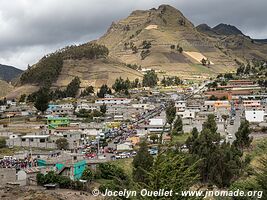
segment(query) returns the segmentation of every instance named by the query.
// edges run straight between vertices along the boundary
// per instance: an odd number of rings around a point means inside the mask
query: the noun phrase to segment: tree
[[[212,95],[209,97],[209,100],[218,100],[218,98],[216,96]]]
[[[181,194],[181,191],[189,190],[192,186],[198,183],[199,181],[198,167],[199,161],[195,160],[191,155],[178,152],[173,152],[172,150],[168,150],[165,152],[163,152],[158,155],[151,169],[149,174],[147,183],[145,185],[141,184],[140,185],[141,188],[146,188],[152,191],[157,191],[163,188],[166,190],[173,190],[174,193]],[[144,198],[147,199],[163,199],[180,200],[187,199],[180,195],[174,195],[167,197]]]
[[[130,84],[132,85],[131,88],[136,88],[141,87],[141,83],[140,83],[138,78],[137,78]]]
[[[80,96],[83,96],[81,97],[86,96],[87,96],[94,93],[94,87],[93,86],[89,86],[85,88],[86,89],[82,91]]]
[[[207,121],[203,123],[202,127],[203,131],[205,129],[209,129],[212,133],[216,133],[217,129],[217,125],[215,120],[215,116],[213,114],[209,114],[211,115],[208,115],[208,117]]]
[[[229,115],[224,115],[226,114],[222,115],[222,119],[224,120],[224,126],[226,126],[226,124],[225,124],[227,119],[229,118]]]
[[[133,180],[139,183],[148,183],[148,173],[150,170],[153,164],[153,157],[149,154],[148,149],[146,142],[142,142],[140,145],[140,148],[137,153],[133,160]]]
[[[112,94],[111,89],[105,84],[101,86],[99,92],[98,91],[97,95],[99,98],[104,98],[106,94]]]
[[[103,192],[107,189],[113,191],[120,191],[125,189],[129,189],[129,182],[130,184],[129,178],[122,168],[115,165],[111,163],[100,163],[97,167],[97,171],[99,178],[105,179],[110,181],[105,181],[107,182],[101,185],[100,185],[99,189],[102,193]]]
[[[171,45],[170,47],[171,49],[175,49],[175,45]]]
[[[0,138],[0,148],[5,148],[6,146],[6,139],[4,138]]]
[[[262,199],[267,199],[267,184],[266,186],[267,180],[267,158],[265,158],[267,157],[263,158],[260,162],[259,172],[257,172],[256,176],[256,180],[259,186],[260,187],[256,189],[259,191],[263,191],[263,194]]]
[[[206,66],[207,64],[206,59],[204,58],[202,58],[201,62],[203,66]]]
[[[182,53],[183,52],[183,48],[181,47],[178,48],[179,53]]]
[[[249,136],[251,132],[250,128],[249,127],[249,123],[246,119],[245,121],[242,121],[238,130],[235,134],[236,138],[235,142],[234,140],[234,145],[243,151],[244,148],[246,148],[250,147],[251,143],[253,139]]]
[[[179,77],[175,76],[169,77],[166,78],[165,75],[161,81],[161,84],[164,86],[169,86],[178,85],[182,83],[182,82]]]
[[[79,77],[75,77],[68,85],[65,92],[67,97],[76,97],[77,94],[79,90],[80,84],[81,83]]]
[[[150,140],[154,141],[153,142],[154,145],[156,140],[157,142],[159,138],[157,134],[153,133],[155,134],[151,134],[150,136]]]
[[[141,60],[143,60],[149,55],[150,51],[149,49],[145,49],[147,50],[142,50],[140,54],[141,58]]]
[[[128,90],[131,86],[131,83],[129,79],[128,78],[124,81],[121,77],[119,79],[118,77],[115,81],[115,82],[112,87],[116,92],[119,92],[124,91],[126,94]]]
[[[176,135],[182,132],[183,130],[183,125],[181,117],[178,115],[177,116],[177,117],[175,121],[174,121],[172,133],[174,135]]]
[[[153,87],[157,85],[158,78],[157,75],[154,70],[152,70],[148,71],[144,76],[143,79],[143,83],[142,83],[144,87]]]
[[[195,148],[199,146],[198,141],[199,132],[198,131],[196,127],[195,127],[192,129],[191,136],[188,137],[186,141],[186,145],[189,151],[189,153],[191,153],[192,154],[197,152],[197,148]]]
[[[82,180],[86,180],[90,182],[92,181],[94,176],[93,177],[93,172],[88,168],[86,168],[83,172],[81,178]]]
[[[196,155],[197,158],[201,159],[200,168],[201,182],[207,183],[214,184],[219,187],[227,187],[236,179],[237,175],[241,174],[242,170],[244,166],[242,159],[242,152],[238,151],[240,150],[234,146],[227,143],[220,144],[220,135],[217,131],[217,128],[214,115],[209,115],[207,121],[203,123],[203,128],[200,134],[198,133],[197,129],[193,129],[192,136],[187,139],[186,144],[189,150],[190,154]]]
[[[46,88],[41,88],[36,94],[36,95],[34,103],[35,108],[43,113],[47,110],[49,101],[50,101],[49,92],[50,91]]]
[[[19,102],[25,102],[26,98],[26,94],[22,94],[20,97]]]
[[[101,111],[104,115],[106,113],[107,109],[107,108],[106,104],[102,104],[100,107],[100,113]]]
[[[147,49],[151,48],[151,42],[149,41],[144,40],[142,44],[143,45],[143,49]]]
[[[175,119],[176,111],[175,105],[174,102],[172,102],[167,106],[166,111],[166,119],[167,123],[169,123],[172,127],[173,120]]]
[[[68,149],[69,144],[66,138],[60,138],[56,140],[56,144],[58,149],[62,150],[63,148],[64,150]]]

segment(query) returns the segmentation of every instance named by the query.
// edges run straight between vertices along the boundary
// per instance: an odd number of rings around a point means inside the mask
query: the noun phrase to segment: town
[[[28,1],[0,1],[0,200],[102,200],[107,199],[126,200],[194,200],[198,199],[217,200],[267,200],[267,72],[266,3],[245,0],[235,3],[224,1],[172,1],[172,5],[165,4],[171,1],[83,1],[58,0],[54,1]]]
[[[11,100],[3,99],[0,107],[1,117],[0,126],[1,146],[0,174],[2,179],[1,184],[11,184],[23,186],[39,184],[38,174],[46,174],[52,171],[58,175],[67,177],[73,181],[82,181],[86,182],[92,179],[84,180],[84,175],[87,170],[95,171],[98,165],[109,163],[120,163],[124,164],[133,161],[143,140],[148,143],[148,151],[151,156],[157,156],[160,146],[178,145],[181,152],[188,152],[188,139],[193,131],[201,132],[205,122],[213,116],[220,138],[220,144],[227,143],[233,143],[236,139],[236,134],[244,122],[248,123],[251,131],[249,137],[256,139],[266,138],[267,118],[267,97],[266,88],[248,79],[234,79],[231,74],[217,76],[214,80],[207,80],[202,82],[182,81],[166,86],[165,78],[160,82],[150,83],[153,87],[139,87],[128,89],[120,87],[125,82],[121,78],[117,80],[111,89],[104,84],[96,94],[91,86],[82,91],[80,97],[67,97],[38,104],[27,101],[26,94],[17,100]],[[153,70],[148,79],[152,79],[157,74]],[[45,187],[55,187],[56,185],[47,183]]]

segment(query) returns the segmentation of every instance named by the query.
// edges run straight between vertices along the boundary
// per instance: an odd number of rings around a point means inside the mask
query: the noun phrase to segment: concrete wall
[[[0,168],[0,185],[6,185],[6,183],[11,182],[15,182],[16,180],[16,169],[14,168]]]

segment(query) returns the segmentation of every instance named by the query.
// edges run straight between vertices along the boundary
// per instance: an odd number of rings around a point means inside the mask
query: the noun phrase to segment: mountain
[[[226,55],[222,50],[216,47],[216,41],[199,32],[189,20],[178,10],[168,5],[162,5],[157,9],[152,9],[145,11],[140,10],[132,12],[128,18],[113,23],[104,36],[97,40],[97,43],[107,46],[110,51],[110,56],[118,59],[123,63],[140,65],[144,68],[149,68],[161,71],[165,75],[177,75],[183,78],[201,78],[211,76],[209,75],[225,72],[232,72],[235,68],[235,56]],[[209,67],[202,66],[200,62],[202,58],[210,58],[212,65]],[[183,49],[182,53],[176,50],[177,45]],[[145,44],[149,42],[148,48]],[[172,50],[171,46],[176,46]]]
[[[236,56],[238,60],[242,62],[255,58],[261,60],[267,60],[267,40],[262,40],[252,39],[248,36],[244,35],[239,29],[234,26],[221,23],[221,24],[218,25],[212,28],[205,24],[201,24],[196,27],[197,30],[211,39],[216,41],[217,45],[216,46],[220,49],[226,54],[233,56]]]
[[[196,29],[200,32],[207,34],[211,36],[217,36],[221,35],[222,36],[239,35],[244,35],[239,29],[234,26],[221,23],[221,24],[218,25],[212,28],[206,24],[201,24],[196,27]]]
[[[0,64],[0,79],[5,81],[9,82],[14,79],[18,77],[19,75],[23,73],[23,70],[18,69],[14,67]]]
[[[221,23],[221,24],[218,25],[212,28],[212,30],[218,34],[223,35],[244,35],[239,29],[234,26]]]
[[[37,88],[42,85],[51,85],[52,88],[60,88],[64,87],[76,76],[80,77],[82,88],[92,84],[95,87],[99,87],[103,84],[108,84],[110,87],[118,77],[127,78],[133,80],[137,78],[141,79],[143,75],[140,71],[131,68],[134,66],[141,66],[142,69],[155,69],[158,73],[159,78],[176,75],[184,79],[197,79],[202,80],[209,77],[216,76],[220,73],[232,72],[236,70],[236,61],[243,62],[251,58],[267,59],[267,45],[263,43],[255,42],[236,28],[230,25],[220,24],[211,29],[208,25],[203,25],[196,27],[177,9],[168,5],[162,5],[157,8],[153,8],[149,10],[138,10],[134,11],[126,18],[112,23],[105,34],[97,40],[77,46],[70,46],[59,50],[52,54],[43,57],[39,62],[32,66],[21,75],[16,87],[16,94],[26,91],[25,87]],[[208,66],[204,66],[200,63],[203,58],[208,59],[212,63]]]
[[[201,24],[196,27],[197,31],[210,35],[211,35],[217,34],[211,27],[206,24]]]
[[[259,43],[266,44],[267,44],[267,39],[253,39],[254,41]]]

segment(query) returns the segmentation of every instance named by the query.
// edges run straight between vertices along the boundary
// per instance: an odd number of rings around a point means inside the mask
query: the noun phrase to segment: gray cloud
[[[42,56],[66,45],[82,43],[100,37],[107,29],[112,22],[128,16],[133,10],[140,9],[148,9],[153,7],[157,7],[161,4],[170,4],[183,12],[185,16],[195,24],[206,23],[213,27],[221,22],[235,25],[244,33],[254,38],[267,38],[267,14],[265,10],[267,6],[266,0],[205,0],[175,0],[100,0],[13,0],[11,1],[0,1],[0,63],[12,65],[25,69],[28,64],[33,64]]]

